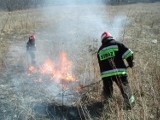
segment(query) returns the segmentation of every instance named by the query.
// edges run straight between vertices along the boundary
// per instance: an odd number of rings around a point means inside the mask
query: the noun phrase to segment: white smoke
[[[118,15],[113,18],[109,15],[106,13],[110,12],[105,8],[109,7],[106,4],[105,0],[55,0],[53,1],[49,0],[45,2],[52,4],[47,8],[47,7],[43,9],[44,16],[46,19],[46,23],[50,23],[46,30],[45,29],[42,31],[47,31],[48,35],[52,36],[52,41],[55,41],[55,38],[58,42],[63,42],[70,47],[71,43],[75,45],[80,43],[82,41],[86,41],[89,37],[91,40],[96,39],[100,39],[101,34],[105,31],[106,31],[110,32],[113,36],[113,37],[117,38],[122,26],[122,22],[124,21],[125,17],[126,16]]]
[[[100,40],[101,34],[105,31],[107,31],[111,33],[114,38],[119,39],[119,34],[122,29],[124,21],[126,17],[122,15],[118,15],[113,16],[108,12],[111,12],[107,8],[106,2],[103,2],[106,0],[53,0],[55,1],[50,0],[46,1],[47,6],[43,8],[42,13],[43,16],[45,20],[46,26],[44,29],[42,29],[36,33],[37,37],[38,61],[40,63],[44,61],[47,57],[51,58],[55,61],[59,60],[58,56],[61,51],[65,51],[69,57],[70,60],[74,61],[74,65],[78,64],[81,62],[87,63],[87,61],[89,65],[90,56],[88,54],[88,45],[92,45],[92,44],[94,40],[98,40],[98,44],[96,44],[96,48],[98,48],[101,42]],[[79,59],[83,59],[83,61],[81,60]],[[76,72],[76,67],[75,70]]]

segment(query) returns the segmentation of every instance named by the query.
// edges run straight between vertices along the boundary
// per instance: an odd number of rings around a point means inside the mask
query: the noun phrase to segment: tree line
[[[160,0],[103,0],[107,2],[107,3],[114,4],[127,4],[132,3],[145,2],[151,2],[151,3],[160,1]]]
[[[54,4],[61,3],[65,4],[66,3],[71,0],[0,0],[0,9],[8,11],[20,10],[25,9],[32,8],[40,6],[46,5],[46,3]],[[160,1],[160,0],[102,0],[107,4],[121,4],[126,3],[124,4],[139,2],[153,2]],[[75,0],[76,3],[85,2],[87,1],[85,0]],[[86,2],[90,3],[91,2],[95,2],[93,1],[97,2],[97,0],[90,0],[89,2],[89,0]],[[80,2],[77,2],[78,1]]]
[[[45,0],[0,0],[0,9],[6,10],[9,11],[19,10],[26,9],[34,7],[41,6],[43,5]]]

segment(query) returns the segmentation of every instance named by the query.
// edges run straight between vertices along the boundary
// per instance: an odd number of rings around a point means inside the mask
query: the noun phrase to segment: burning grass
[[[35,74],[38,74],[42,76],[48,76],[51,81],[53,81],[58,84],[62,87],[64,88],[62,89],[69,89],[68,85],[72,83],[73,82],[78,82],[77,78],[73,75],[72,68],[72,62],[67,59],[67,56],[65,52],[61,52],[60,55],[60,60],[58,60],[58,63],[57,63],[50,59],[49,58],[45,60],[45,61],[42,65],[38,66],[38,68],[35,66],[29,66],[28,71],[29,69],[29,73],[28,76],[31,77]],[[42,79],[43,78],[38,78],[38,81],[41,81]]]

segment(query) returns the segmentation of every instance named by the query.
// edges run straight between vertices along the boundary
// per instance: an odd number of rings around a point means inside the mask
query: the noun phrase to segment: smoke
[[[72,57],[78,52],[82,50],[87,49],[85,47],[94,40],[98,40],[98,45],[100,45],[100,40],[101,34],[105,31],[107,31],[111,33],[113,37],[119,39],[119,34],[122,29],[122,23],[126,18],[125,16],[121,15],[112,15],[112,11],[110,11],[107,7],[105,0],[53,0],[55,1],[50,0],[46,0],[46,4],[49,6],[43,8],[42,12],[43,16],[45,19],[46,26],[45,28],[41,30],[36,32],[39,42],[38,40],[38,45],[41,50],[41,54],[45,55],[52,54],[52,56],[58,55],[60,50],[61,52],[62,50],[66,51],[68,55]]]
[[[45,20],[46,26],[45,28],[40,30],[36,32],[37,38],[37,46],[38,52],[37,58],[40,65],[46,58],[50,58],[54,60],[55,61],[59,61],[59,57],[58,57],[61,51],[65,51],[69,57],[70,60],[74,62],[74,70],[75,74],[79,66],[79,63],[83,63],[85,65],[83,66],[88,65],[88,68],[90,63],[91,57],[88,50],[88,46],[89,46],[93,47],[94,45],[97,50],[101,43],[100,37],[103,32],[106,31],[110,32],[114,38],[119,39],[119,33],[121,32],[126,16],[121,15],[118,14],[112,15],[112,11],[108,11],[107,6],[105,0],[53,0],[55,1],[50,0],[46,1],[47,6],[42,9],[42,14]],[[86,73],[82,74],[81,75],[84,80],[85,79],[93,79],[91,78],[85,78],[87,77]],[[50,90],[51,88],[55,90],[50,84],[48,87]],[[93,45],[95,40],[97,40],[97,44]],[[79,81],[83,81],[80,78]],[[53,93],[52,91],[51,96]],[[54,92],[57,93],[59,92]]]
[[[108,7],[106,4],[105,0],[55,0],[53,1],[49,0],[45,2],[50,4],[50,6],[43,9],[43,13],[46,20],[46,23],[49,23],[49,26],[45,29],[41,31],[47,31],[47,33],[45,34],[52,35],[52,42],[54,38],[59,42],[64,42],[66,47],[66,45],[68,45],[70,49],[70,45],[72,44],[74,45],[79,44],[83,41],[84,44],[88,38],[89,39],[93,40],[94,39],[100,39],[101,34],[105,31],[107,31],[111,33],[115,38],[117,38],[122,26],[122,22],[125,20],[125,16],[119,15],[114,16],[114,19],[112,15],[107,13],[111,12],[106,8]]]

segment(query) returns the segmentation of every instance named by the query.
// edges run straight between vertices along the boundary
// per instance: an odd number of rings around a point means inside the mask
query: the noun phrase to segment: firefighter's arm
[[[122,56],[122,59],[125,59],[127,62],[130,68],[131,66],[131,69],[134,65],[134,63],[133,59],[134,61],[134,56],[132,50],[128,48],[124,45],[123,44],[119,44],[120,48],[120,52]]]
[[[131,55],[127,58],[126,59],[127,62],[130,68],[132,68],[134,65],[134,55],[133,54]]]
[[[134,56],[133,53],[129,48],[127,51],[126,50],[122,56],[122,58],[126,60],[130,68],[131,66],[131,69],[134,65],[134,61],[133,63]]]

